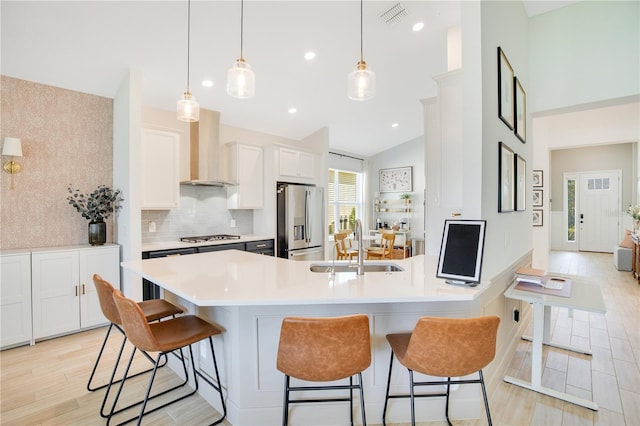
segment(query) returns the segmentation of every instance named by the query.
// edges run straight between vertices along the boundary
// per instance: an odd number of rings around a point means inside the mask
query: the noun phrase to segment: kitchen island
[[[369,315],[372,335],[372,364],[363,374],[368,421],[372,424],[381,423],[389,355],[389,349],[384,336],[388,333],[412,329],[419,317],[425,315],[465,317],[482,314],[477,299],[490,286],[485,282],[474,288],[451,286],[434,277],[437,259],[423,255],[393,262],[404,270],[392,272],[367,272],[362,277],[353,272],[310,272],[311,261],[293,261],[234,250],[184,256],[123,262],[122,267],[155,283],[164,289],[166,298],[183,306],[190,312],[221,325],[225,331],[216,341],[223,383],[228,397],[228,419],[234,425],[275,425],[281,422],[283,375],[276,368],[276,357],[281,321],[286,316],[333,316],[363,313]],[[322,425],[343,423],[348,409],[343,403],[297,405],[291,412],[291,424]],[[481,410],[479,387],[463,386],[452,392],[450,413],[453,418],[479,418]],[[420,399],[416,409],[420,420],[438,420],[444,418],[444,401],[439,398]],[[408,401],[396,400],[390,406],[387,419],[393,423],[409,421]],[[391,386],[397,391],[406,389],[406,370],[395,368]],[[200,393],[215,406],[215,399],[208,386],[203,386]],[[205,373],[210,362],[203,362],[208,354],[200,350],[201,366]]]

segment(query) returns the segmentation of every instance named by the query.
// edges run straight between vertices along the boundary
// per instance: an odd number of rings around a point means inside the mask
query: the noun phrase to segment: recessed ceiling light
[[[392,124],[391,127],[393,128],[397,128],[399,125],[400,124],[396,122]]]
[[[295,114],[297,111],[297,109],[293,107],[291,108],[289,108],[288,111],[289,114]]]
[[[309,51],[304,54],[304,58],[308,61],[309,61],[313,60],[316,56],[316,53],[312,51]]]
[[[213,87],[214,84],[212,80],[203,80],[201,84],[202,84],[203,87]]]
[[[412,27],[412,30],[415,32],[422,30],[424,27],[424,23],[422,22],[417,22],[419,23],[415,23]]]

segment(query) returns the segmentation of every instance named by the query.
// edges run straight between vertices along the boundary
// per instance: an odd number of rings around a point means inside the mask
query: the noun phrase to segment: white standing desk
[[[552,343],[550,338],[551,334],[550,323],[552,307],[561,307],[599,313],[605,313],[606,309],[600,287],[585,278],[574,276],[565,276],[572,280],[571,297],[562,297],[516,289],[517,283],[514,281],[504,294],[507,298],[524,301],[532,304],[533,312],[532,358],[531,375],[531,382],[524,381],[511,376],[506,376],[503,381],[519,386],[578,405],[594,410],[598,410],[598,405],[594,402],[542,386],[542,349],[544,344],[575,352],[590,355],[590,350],[585,348],[578,348]]]

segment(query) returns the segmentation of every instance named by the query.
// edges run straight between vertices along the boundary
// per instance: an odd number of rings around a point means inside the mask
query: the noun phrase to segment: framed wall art
[[[514,86],[514,71],[501,47],[497,47],[498,67],[498,114],[500,119],[512,130],[514,130]]]
[[[533,210],[532,213],[532,225],[535,226],[543,226],[543,210]]]
[[[524,158],[519,155],[515,155],[515,174],[516,178],[515,189],[515,197],[516,201],[515,208],[516,211],[522,211],[526,210],[526,162]]]
[[[519,80],[514,76],[514,86],[515,94],[514,92],[515,112],[515,126],[514,130],[515,134],[521,141],[521,142],[526,143],[526,94]]]
[[[543,190],[541,189],[535,189],[531,192],[533,193],[532,206],[535,207],[542,207],[543,205]]]
[[[412,166],[408,167],[394,168],[384,169],[380,169],[379,174],[379,192],[412,192]]]
[[[533,170],[533,187],[543,187],[543,171],[541,170]]]
[[[502,142],[499,142],[499,159],[498,163],[499,169],[498,178],[499,182],[498,189],[498,212],[510,212],[515,210],[515,192],[514,188],[515,178],[515,158],[514,153],[507,145]]]

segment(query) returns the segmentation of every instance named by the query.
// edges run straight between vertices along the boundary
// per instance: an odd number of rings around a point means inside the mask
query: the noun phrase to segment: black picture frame
[[[532,225],[535,227],[539,227],[543,226],[543,210],[541,209],[536,209],[532,210]]]
[[[532,206],[535,207],[543,207],[543,190],[541,189],[535,189],[533,190],[532,191]]]
[[[514,133],[522,143],[526,143],[526,94],[518,78],[514,76]]]
[[[497,48],[498,70],[498,116],[510,130],[514,130],[514,113],[515,109],[514,102],[514,72],[503,50],[499,47]]]
[[[533,187],[543,187],[543,171],[541,170],[533,170]]]
[[[515,211],[526,211],[526,160],[521,156],[516,154],[515,157]]]
[[[503,142],[499,142],[498,181],[498,212],[512,212],[515,208],[515,192],[514,188],[515,180],[515,152]]]

